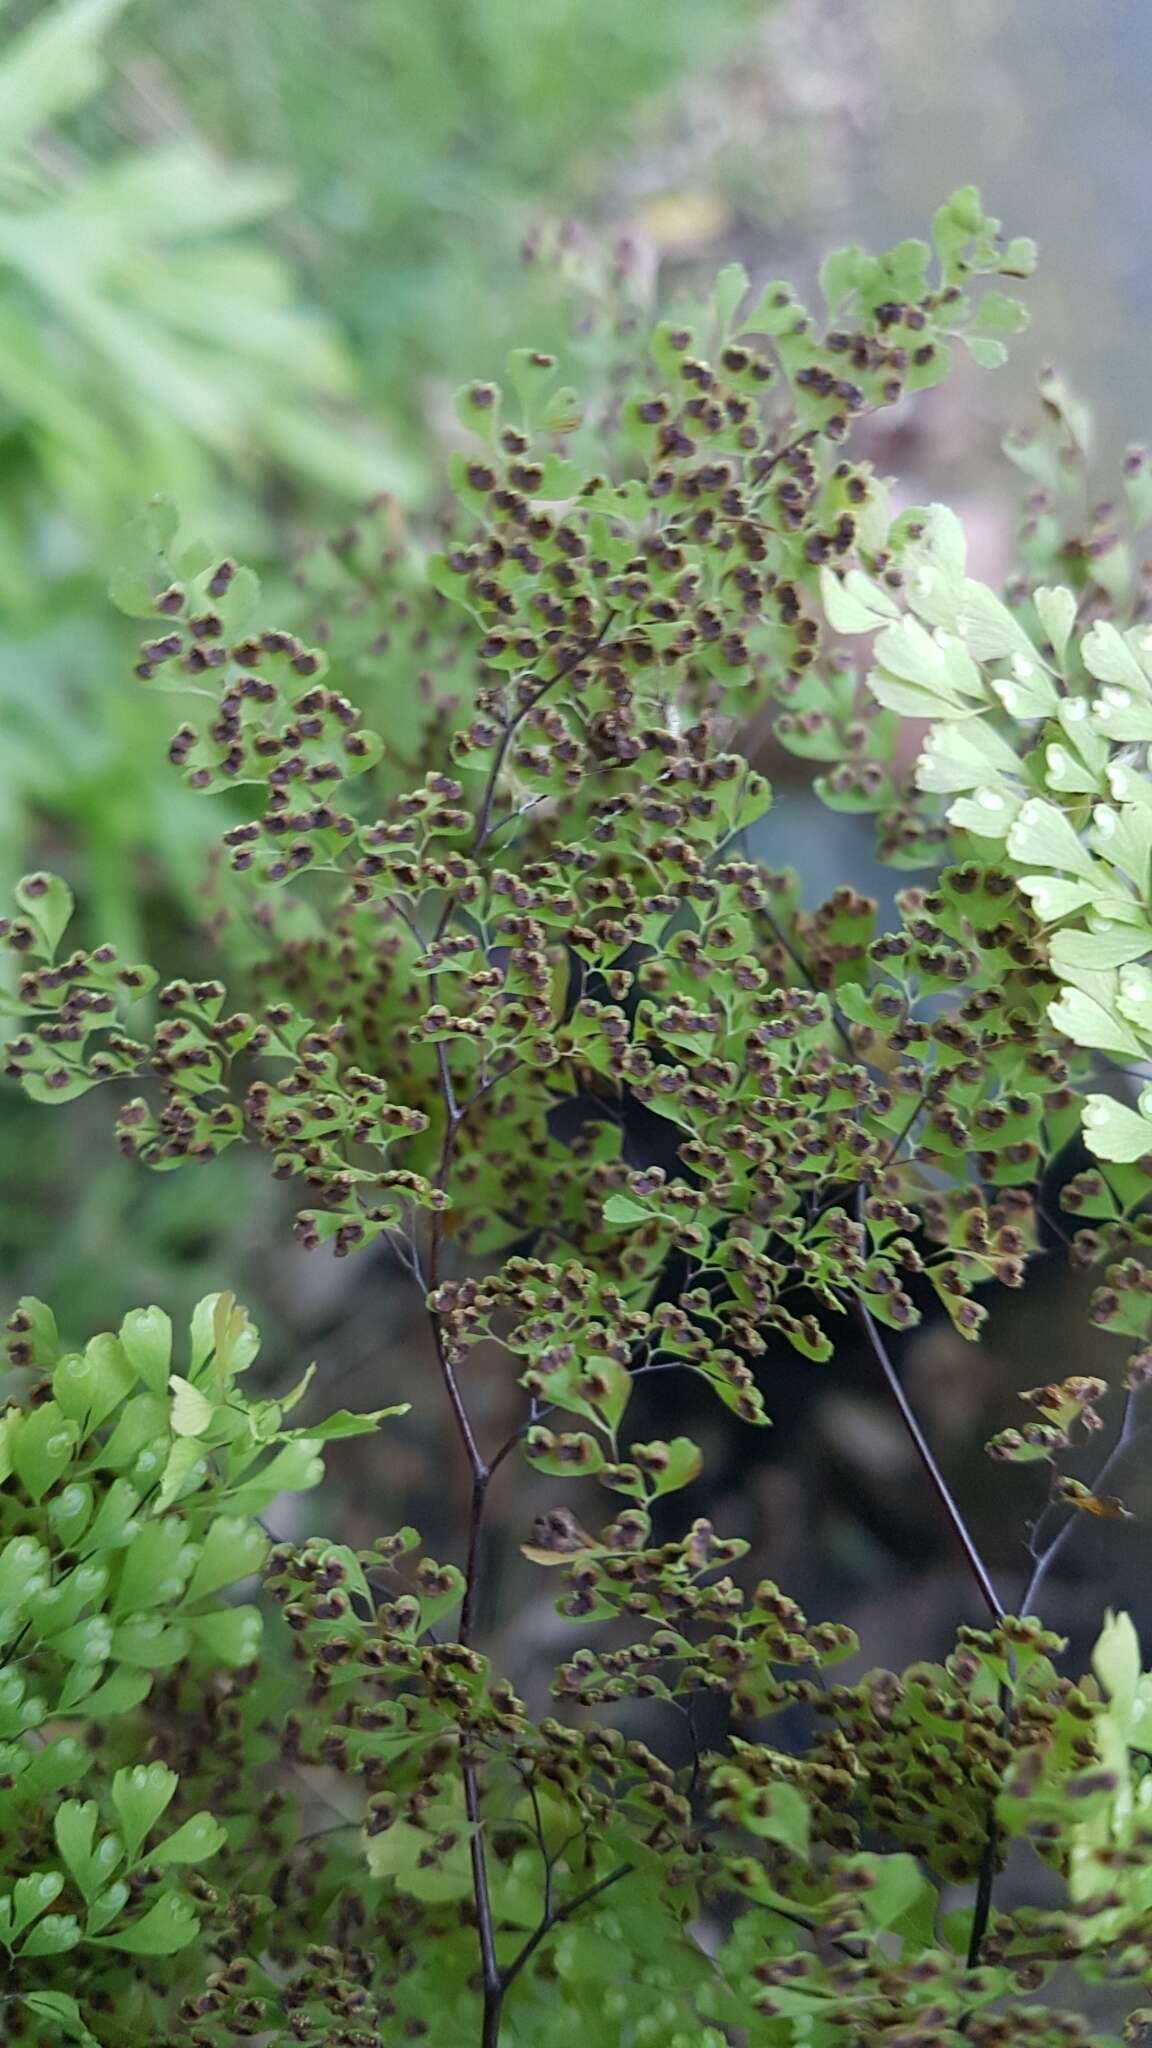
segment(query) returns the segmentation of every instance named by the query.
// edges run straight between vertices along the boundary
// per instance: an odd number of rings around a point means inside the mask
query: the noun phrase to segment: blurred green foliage
[[[296,199],[273,229],[349,342],[373,392],[419,433],[429,375],[483,375],[500,363],[525,314],[540,346],[548,345],[556,308],[515,260],[523,234],[544,213],[598,212],[610,203],[626,166],[658,148],[669,125],[668,88],[719,60],[770,11],[771,0],[712,0],[706,9],[678,0],[422,0],[346,0],[335,39],[329,14],[313,0],[203,0],[189,7],[149,0],[138,23],[160,73],[217,145],[292,173]]]
[[[157,801],[143,761],[160,759],[149,721],[117,689],[126,645],[108,610],[102,586],[125,520],[153,489],[173,489],[192,513],[221,518],[259,542],[278,491],[330,505],[409,476],[351,400],[356,376],[328,318],[302,307],[289,266],[255,231],[290,188],[281,174],[229,166],[190,132],[148,146],[109,134],[100,150],[73,138],[72,129],[106,89],[105,41],[126,0],[65,0],[14,26],[0,52],[0,598],[0,711],[6,740],[0,784],[4,822],[0,861],[12,871],[28,838],[48,822],[82,842],[105,913],[128,939],[141,883],[133,868],[143,848],[186,897],[204,845],[186,809]]]
[[[331,423],[321,451],[316,436],[298,432],[301,408],[321,413],[349,398],[356,380],[329,321],[300,306],[288,267],[250,232],[288,193],[283,176],[228,165],[191,136],[146,148],[120,147],[91,156],[50,126],[99,89],[103,70],[99,40],[126,0],[64,0],[10,40],[0,70],[0,391],[6,407],[4,547],[0,554],[0,589],[17,610],[36,598],[30,575],[78,563],[80,546],[104,547],[109,517],[164,481],[193,506],[213,502],[218,471],[240,479],[246,497],[269,467],[307,486],[356,492],[377,486],[387,458],[383,444],[358,446],[347,419]]]

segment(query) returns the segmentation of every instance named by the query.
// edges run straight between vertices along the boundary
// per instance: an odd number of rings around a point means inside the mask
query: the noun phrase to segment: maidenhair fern
[[[124,1152],[162,1170],[253,1143],[293,1191],[305,1246],[394,1245],[425,1297],[445,1410],[470,1481],[456,1561],[430,1559],[409,1528],[371,1546],[266,1544],[256,1521],[276,1492],[317,1480],[322,1442],[356,1420],[287,1427],[290,1401],[245,1402],[237,1380],[255,1340],[227,1296],[199,1311],[189,1357],[174,1361],[159,1310],[59,1359],[47,1309],[17,1311],[0,1572],[10,1826],[3,1829],[10,2039],[361,2044],[398,2040],[677,2048],[1115,2042],[1065,2009],[1086,1991],[1138,2041],[1152,1956],[1151,1689],[1131,1622],[1110,1616],[1079,1682],[1033,1610],[1078,1513],[1126,1514],[1114,1484],[1149,1373],[1149,1114],[1128,1104],[1123,1067],[1146,1060],[1152,674],[1133,581],[1038,582],[1070,540],[1057,517],[1007,602],[965,576],[963,532],[939,507],[899,515],[852,438],[869,414],[942,377],[956,341],[992,366],[1023,313],[982,280],[1031,268],[966,190],[937,214],[933,241],[825,265],[826,321],[726,270],[708,307],[676,311],[643,341],[609,307],[597,389],[580,401],[530,349],[459,401],[472,442],[454,461],[455,521],[435,553],[384,507],[301,572],[300,616],[272,626],[250,574],[187,548],[163,506],[139,527],[115,596],[150,623],[137,674],[181,700],[171,758],[192,788],[225,799],[222,953],[243,994],[65,946],[72,900],[58,877],[28,876],[3,939],[17,961],[7,1072],[44,1103],[112,1086]],[[701,1453],[675,1426],[677,1374],[691,1373],[751,1426],[770,1420],[774,1382],[830,1355],[851,1318],[869,1342],[989,1613],[944,1662],[837,1683],[854,1638],[742,1569],[746,1547],[701,1520],[667,1538],[664,1501],[697,1477]],[[886,1344],[934,1306],[975,1337],[989,1288],[1024,1286],[1038,1239],[1038,1184],[1082,1120],[1100,1165],[1065,1188],[1080,1263],[1107,1265],[1092,1314],[1129,1343],[1121,1432],[1089,1485],[1064,1460],[1108,1425],[1108,1383],[1078,1375],[1035,1390],[993,1457],[1048,1462],[1052,1489],[1015,1619],[935,1464]],[[750,718],[765,712],[833,808],[876,815],[884,852],[926,878],[903,891],[891,929],[851,886],[812,909],[749,848],[772,791],[748,761]],[[533,1716],[478,1639],[488,1499],[522,1459],[558,1484],[523,1548],[555,1580],[571,1634],[548,1717]],[[523,1390],[513,1433],[488,1440],[476,1383],[503,1371]],[[629,1424],[635,1382],[665,1374],[668,1436],[640,1442]],[[1044,1906],[1021,1906],[1002,1865],[1017,1842],[1045,1865]],[[277,1624],[222,1595],[263,1563]],[[895,744],[907,718],[928,728],[911,779]],[[624,1143],[629,1113],[665,1139],[642,1159]],[[1113,1057],[1113,1093],[1083,1092],[1098,1052]],[[662,1755],[672,1727],[689,1736],[683,1767]],[[727,1729],[703,1740],[703,1696]]]

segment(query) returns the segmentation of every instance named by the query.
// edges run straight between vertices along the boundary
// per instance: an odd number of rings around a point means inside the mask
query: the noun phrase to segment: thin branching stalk
[[[864,1303],[857,1303],[857,1314],[896,1406],[985,1605],[994,1620],[1003,1621],[1006,1612],[961,1510],[940,1468],[909,1400],[875,1320]]]
[[[991,1914],[1000,1837],[994,1807],[990,1805],[985,1841],[980,1864],[967,1957],[969,1968],[978,1966]],[[1033,1531],[1031,1549],[1033,1568],[1020,1601],[1020,1614],[1029,1615],[1051,1569],[1069,1543],[1081,1520],[1076,1510],[1069,1507],[1065,1521],[1046,1545],[1037,1550],[1035,1537],[1049,1509],[1041,1515]],[[1093,1493],[1099,1493],[1142,1432],[1138,1425],[1139,1389],[1129,1389],[1117,1438],[1091,1484]],[[1011,1732],[1012,1702],[1006,1689],[1001,1694],[1004,1734]],[[1051,1501],[1048,1509],[1058,1507],[1059,1502]]]

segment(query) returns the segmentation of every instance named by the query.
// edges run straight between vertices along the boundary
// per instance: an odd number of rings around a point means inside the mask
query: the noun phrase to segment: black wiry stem
[[[464,1587],[458,1633],[461,1644],[469,1648],[475,1627],[484,1516],[490,1479],[504,1452],[489,1464],[482,1452],[457,1380],[456,1367],[435,1300],[441,1282],[444,1235],[443,1209],[433,1210],[429,1239],[427,1298],[438,1366],[457,1432],[469,1465],[471,1486]],[[621,1869],[554,1915],[547,1907],[540,1929],[505,1974],[498,1965],[486,1859],[477,1763],[465,1742],[461,1752],[461,1772],[466,1813],[471,1831],[470,1858],[483,1984],[482,2048],[499,2048],[502,2004],[507,1986],[549,1930],[621,1874]],[[505,725],[490,770],[476,819],[471,852],[479,854],[494,829],[492,815],[499,779],[515,732],[542,697],[601,644],[613,618],[610,611],[596,635],[576,648]],[[438,1078],[445,1128],[433,1188],[444,1199],[453,1171],[460,1128],[468,1111],[458,1103],[445,1044],[436,1047]],[[439,917],[432,943],[443,936],[454,912],[450,898]],[[436,975],[429,977],[432,1000],[437,1001]]]
[[[555,1928],[570,1919],[585,1906],[631,1872],[633,1866],[624,1863],[555,1910],[545,1914],[540,1923],[504,1972],[501,1980],[502,1990],[506,1991],[542,1943]]]
[[[903,1387],[880,1333],[865,1304],[857,1303],[857,1311],[898,1410],[935,1491],[987,1608],[995,1621],[1003,1620],[1005,1611],[962,1514],[942,1474]],[[970,1968],[977,1967],[991,1909],[999,1843],[994,1804],[990,1803],[978,1875],[967,1961]]]
[[[1000,1622],[1006,1613],[962,1513],[944,1477],[912,1407],[875,1321],[864,1303],[857,1302],[856,1310],[878,1364],[922,1465],[930,1481],[985,1604],[994,1619]]]
[[[1006,1612],[960,1509],[940,1469],[904,1389],[878,1327],[863,1300],[853,1304],[889,1390],[991,1617],[999,1623]],[[994,1803],[990,1802],[976,1889],[967,1955],[968,1967],[978,1967],[991,1913],[999,1847],[999,1834]],[[1028,1614],[1043,1583],[1079,1524],[1077,1512],[1071,1508],[1065,1521],[1044,1549],[1037,1552],[1033,1532],[1033,1570],[1020,1603],[1021,1614]],[[1097,1493],[1138,1436],[1135,1391],[1128,1394],[1119,1436],[1092,1486]],[[811,988],[816,984],[804,958],[772,917],[767,918],[771,929],[791,962]],[[891,1163],[912,1126],[924,1100],[922,1093],[905,1128],[899,1134],[884,1165]],[[832,1020],[847,1048],[852,1052],[851,1037],[833,1002]],[[1005,1733],[1011,1728],[1011,1700],[1006,1688],[1000,1694]],[[863,1224],[865,1191],[861,1188],[857,1204],[857,1215]]]
[[[999,1832],[994,1803],[990,1802],[978,1876],[966,1960],[968,1969],[976,1969],[980,1966],[983,1944],[991,1914],[999,1848]]]
[[[491,813],[499,781],[511,742],[524,720],[554,686],[577,669],[582,662],[602,644],[615,615],[609,610],[595,636],[583,642],[560,662],[556,670],[508,720],[501,735],[481,801],[472,852],[479,852],[492,832]]]
[[[1038,1552],[1035,1547],[1036,1532],[1047,1513],[1047,1508],[1033,1531],[1033,1570],[1021,1600],[1021,1614],[1029,1614],[1039,1591],[1049,1572],[1080,1524],[1080,1517],[1076,1509],[1069,1506],[1066,1519],[1048,1544]],[[1093,1494],[1099,1494],[1142,1431],[1138,1425],[1139,1389],[1130,1389],[1127,1395],[1119,1432],[1113,1445],[1092,1483]],[[1059,1502],[1053,1501],[1048,1506],[1057,1507]]]
[[[478,1578],[480,1539],[489,1470],[479,1448],[460,1389],[438,1311],[433,1302],[439,1285],[443,1239],[443,1212],[433,1212],[427,1273],[429,1308],[438,1365],[458,1433],[470,1467],[472,1482],[467,1561],[459,1631],[460,1641],[467,1646],[472,1629]],[[483,1982],[482,2048],[498,2048],[503,1989],[495,1949],[495,1937],[483,1834],[478,1775],[475,1761],[465,1744],[460,1755],[465,1809],[471,1832],[470,1859]],[[446,1127],[434,1186],[443,1193],[450,1177],[460,1120],[445,1057],[439,1065]]]
[[[968,1967],[978,1967],[992,1908],[999,1840],[994,1808],[990,1807],[984,1846],[980,1864],[967,1957]],[[1051,1569],[1079,1526],[1079,1514],[1069,1507],[1067,1517],[1048,1544],[1038,1551],[1035,1546],[1036,1529],[1032,1541],[1033,1569],[1020,1602],[1021,1616],[1030,1614],[1039,1591]],[[1143,1431],[1137,1426],[1138,1389],[1128,1391],[1119,1433],[1092,1484],[1092,1491],[1097,1494]],[[1005,1688],[1001,1694],[1004,1734],[1010,1733],[1012,1721],[1012,1702]]]
[[[1005,1611],[961,1511],[939,1467],[900,1380],[874,1318],[861,1299],[853,1305],[921,1463],[942,1506],[986,1606],[995,1620],[1003,1619]],[[766,919],[782,948],[809,986],[816,990],[816,982],[804,958],[774,919]],[[893,1141],[880,1172],[889,1166],[912,1127],[925,1099],[922,1090],[906,1123]],[[833,1000],[829,1001],[832,1021],[850,1056],[855,1056],[851,1035]],[[856,1205],[858,1220],[864,1227],[866,1191],[861,1185]]]

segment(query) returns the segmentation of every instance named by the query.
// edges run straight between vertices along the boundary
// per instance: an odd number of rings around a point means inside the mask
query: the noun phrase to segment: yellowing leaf
[[[1062,1477],[1055,1483],[1054,1494],[1062,1503],[1088,1515],[1105,1519],[1132,1519],[1131,1513],[1117,1496],[1098,1496],[1089,1488],[1072,1478]]]
[[[646,233],[659,249],[671,251],[692,248],[717,238],[728,225],[729,209],[719,197],[706,192],[664,193],[647,201],[641,209],[641,220]]]
[[[1099,680],[1122,685],[1144,696],[1148,696],[1149,684],[1144,668],[1126,639],[1113,624],[1104,621],[1095,623],[1081,643],[1081,655],[1089,673]]]
[[[584,1529],[570,1510],[559,1507],[537,1517],[534,1521],[529,1541],[521,1546],[522,1554],[535,1563],[550,1566],[570,1564],[576,1556],[598,1553],[605,1548]]]
[[[858,570],[852,570],[842,579],[829,568],[821,569],[820,581],[821,597],[827,618],[834,631],[848,635],[870,632],[899,617],[899,608],[889,593]]]
[[[1069,988],[1047,1008],[1050,1021],[1078,1046],[1111,1052],[1123,1058],[1139,1059],[1145,1055],[1145,1048],[1124,1021],[1112,1010],[1078,989]]]
[[[183,1437],[198,1437],[208,1429],[215,1415],[215,1408],[212,1402],[187,1380],[178,1375],[170,1375],[169,1385],[173,1395],[171,1411],[171,1425],[175,1435]]]
[[[1095,1156],[1114,1163],[1133,1163],[1152,1153],[1152,1116],[1140,1113],[1106,1095],[1090,1094],[1086,1097],[1082,1120],[1086,1146]]]
[[[1054,805],[1037,798],[1025,802],[1009,831],[1007,841],[1008,850],[1013,859],[1042,867],[1062,869],[1093,880],[1097,872],[1095,864],[1065,815]]]
[[[1092,1667],[1105,1692],[1123,1711],[1135,1698],[1141,1675],[1141,1662],[1139,1638],[1130,1614],[1107,1611],[1103,1628],[1093,1651]]]
[[[1061,662],[1076,618],[1077,601],[1073,591],[1063,587],[1040,587],[1033,592],[1033,602],[1045,632],[1052,645],[1056,660]]]

